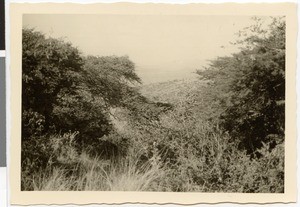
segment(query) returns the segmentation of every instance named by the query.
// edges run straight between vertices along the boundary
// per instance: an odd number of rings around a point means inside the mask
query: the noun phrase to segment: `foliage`
[[[177,135],[170,129],[169,134],[173,133],[171,139],[167,140],[159,134],[161,129],[152,132],[156,137],[157,144],[148,145],[144,142],[143,147],[149,146],[148,150],[142,147],[137,153],[135,148],[131,148],[126,155],[105,159],[99,157],[91,156],[89,152],[76,153],[76,147],[73,143],[75,133],[53,136],[49,140],[48,151],[52,152],[57,157],[48,161],[46,165],[34,173],[23,174],[22,182],[25,190],[104,190],[171,191],[188,192],[192,191],[201,192],[233,192],[256,193],[271,192],[282,193],[284,189],[284,159],[282,155],[284,150],[284,144],[278,145],[271,150],[267,144],[259,151],[263,156],[259,158],[252,158],[243,151],[239,150],[235,143],[230,143],[228,134],[224,134],[207,124],[196,125],[190,122],[184,124]],[[162,152],[160,146],[166,141],[174,151],[173,162],[164,158],[167,154]],[[147,160],[143,159],[144,152],[151,152]],[[192,132],[187,134],[188,129]]]
[[[76,86],[76,81],[78,77],[78,73],[81,69],[83,63],[79,52],[76,48],[72,47],[70,43],[65,43],[61,40],[51,38],[47,38],[42,34],[31,29],[23,29],[22,50],[22,108],[23,114],[35,114],[36,117],[44,117],[35,121],[38,122],[43,122],[43,130],[45,131],[50,129],[54,125],[52,113],[54,105],[57,101],[57,95],[63,90],[72,91]],[[23,121],[22,128],[23,139],[29,138],[32,133],[28,130],[26,121]],[[54,126],[56,127],[61,126],[57,124]]]
[[[22,51],[23,55],[22,60],[22,172],[24,176],[35,172],[46,167],[50,157],[52,163],[59,161],[58,151],[54,150],[50,142],[54,136],[58,136],[60,140],[60,145],[64,145],[63,141],[65,135],[69,136],[70,131],[76,133],[76,150],[79,151],[88,146],[90,151],[99,150],[96,154],[100,154],[105,150],[109,152],[110,147],[118,148],[115,140],[104,140],[105,136],[113,131],[110,114],[111,108],[118,106],[126,107],[126,100],[130,94],[135,93],[133,85],[140,82],[139,77],[135,74],[133,62],[126,56],[122,57],[111,56],[105,57],[83,57],[77,48],[73,47],[71,43],[67,43],[62,40],[46,37],[42,33],[29,29],[24,28],[22,42],[23,46]],[[56,134],[66,134],[61,137]],[[55,155],[51,155],[52,151]]]
[[[132,93],[132,87],[128,84],[140,83],[140,79],[135,73],[134,69],[135,67],[133,62],[131,62],[127,56],[119,57],[114,56],[100,57],[89,56],[85,59],[84,72],[85,76],[85,80],[86,85],[90,88],[92,93],[98,96],[103,98],[105,103],[110,107],[121,106],[124,100],[124,98],[128,97],[128,94]]]
[[[197,71],[203,77],[199,79],[179,80],[136,87],[141,81],[134,71],[135,66],[127,56],[121,57],[112,56],[98,57],[92,56],[82,57],[79,52],[68,43],[50,38],[32,30],[24,29],[23,68],[22,139],[22,190],[108,190],[198,192],[283,193],[284,189],[284,102],[285,68],[284,19],[275,19],[268,30],[257,24],[243,32],[249,36],[238,42],[242,46],[240,52],[229,57],[220,57],[212,61],[211,66],[204,71]],[[72,59],[72,50],[77,58]],[[65,62],[61,66],[60,58]],[[48,78],[43,84],[43,78]],[[43,105],[45,99],[48,103]]]
[[[241,141],[241,146],[249,152],[253,152],[258,148],[262,146],[262,142],[267,142],[272,141],[274,146],[282,142],[284,135],[285,94],[285,23],[284,19],[274,19],[268,30],[262,28],[261,24],[256,24],[242,32],[249,35],[242,41],[237,42],[241,45],[241,52],[228,57],[220,57],[212,61],[210,67],[203,71],[197,71],[202,78],[210,80],[209,90],[214,100],[221,108],[220,116],[223,128],[228,131],[237,141]]]
[[[86,58],[82,57],[79,51],[70,44],[63,41],[51,38],[47,38],[42,34],[31,29],[23,29],[23,49],[22,106],[23,113],[22,128],[22,138],[26,139],[37,133],[41,135],[44,133],[76,131],[80,132],[78,138],[85,142],[89,142],[97,139],[108,133],[112,130],[109,116],[109,112],[112,107],[121,106],[126,107],[124,103],[129,94],[134,93],[133,89],[133,83],[141,81],[134,71],[134,65],[127,56],[121,57],[112,56],[104,57],[98,57],[90,56]]]
[[[43,191],[41,190],[69,191],[73,190],[80,191],[133,191],[156,190],[151,187],[155,181],[164,174],[163,169],[149,162],[139,164],[139,152],[132,152],[122,159],[118,158],[107,160],[103,160],[98,157],[90,157],[88,153],[84,152],[81,154],[73,157],[72,162],[64,163],[64,165],[56,165],[50,162],[47,166],[31,175],[29,174],[21,180],[26,183],[26,190],[34,190]],[[66,153],[60,152],[66,155]]]
[[[74,164],[74,161],[78,155],[78,152],[75,141],[74,142],[75,138],[78,133],[73,133],[69,132],[62,135],[56,134],[48,136],[35,136],[30,139],[24,140],[22,142],[22,151],[21,156],[22,162],[21,166],[22,170],[22,184],[20,188],[30,190],[27,188],[33,184],[26,183],[28,180],[28,178],[42,170],[47,168],[49,165],[54,166],[64,164],[69,165]]]

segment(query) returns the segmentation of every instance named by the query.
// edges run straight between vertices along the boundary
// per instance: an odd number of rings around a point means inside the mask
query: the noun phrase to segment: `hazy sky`
[[[218,56],[228,55],[237,50],[228,43],[236,38],[234,34],[252,22],[249,16],[193,16],[141,15],[137,16],[131,15],[72,15],[68,14],[56,15],[23,15],[23,26],[36,28],[35,29],[53,37],[62,37],[66,40],[72,42],[74,46],[78,47],[84,55],[95,55],[102,56],[115,55],[119,56],[124,55],[128,55],[135,64],[137,73],[142,79],[144,83],[164,81],[176,79],[187,78],[195,76],[193,72],[207,64],[207,60],[212,59]]]

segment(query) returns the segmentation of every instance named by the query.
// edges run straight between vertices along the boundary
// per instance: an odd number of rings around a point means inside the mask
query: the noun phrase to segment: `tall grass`
[[[64,166],[57,167],[50,165],[45,169],[39,172],[31,178],[33,185],[33,190],[44,191],[68,191],[72,190],[79,191],[149,191],[154,190],[152,184],[158,179],[164,175],[164,170],[158,166],[160,165],[149,162],[141,163],[138,154],[130,155],[123,158],[113,158],[109,160],[103,160],[98,157],[92,158],[85,153],[82,153],[77,159],[76,164],[71,168]]]
[[[186,137],[180,135],[182,140],[179,143],[171,140],[167,141],[170,146],[177,151],[173,155],[177,161],[171,161],[163,157],[169,155],[160,152],[158,143],[153,146],[151,157],[146,159],[143,150],[137,151],[135,147],[131,149],[126,156],[116,156],[106,159],[99,156],[91,157],[89,152],[77,153],[72,142],[62,145],[56,140],[71,139],[75,135],[71,134],[62,136],[53,136],[49,142],[52,146],[53,154],[56,154],[56,160],[51,157],[48,161],[47,166],[30,174],[22,172],[23,190],[50,191],[155,191],[208,192],[246,192],[250,193],[263,192],[284,192],[284,143],[273,148],[266,144],[259,151],[262,157],[258,158],[252,158],[244,152],[239,150],[234,144],[229,142],[229,137],[225,134],[214,132],[208,133],[209,128],[203,124],[198,130],[198,134],[192,136]],[[197,137],[199,139],[197,145],[192,145]],[[201,130],[207,131],[206,134]]]

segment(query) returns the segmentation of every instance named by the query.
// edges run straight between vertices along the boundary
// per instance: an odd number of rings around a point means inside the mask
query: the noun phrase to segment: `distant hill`
[[[165,102],[170,103],[175,105],[179,103],[185,102],[193,97],[200,92],[201,88],[201,87],[205,85],[205,81],[201,80],[197,78],[190,78],[186,79],[176,80],[171,81],[156,83],[149,84],[141,86],[140,89],[141,94],[143,95],[152,101],[157,102]]]

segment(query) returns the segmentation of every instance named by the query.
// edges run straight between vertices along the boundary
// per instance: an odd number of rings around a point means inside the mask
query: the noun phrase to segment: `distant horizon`
[[[83,55],[106,56],[114,55],[119,56],[127,55],[136,64],[136,72],[144,84],[196,77],[195,71],[207,65],[208,61],[219,56],[229,55],[238,51],[238,48],[229,42],[236,40],[235,33],[252,24],[251,16],[204,16],[186,15],[182,16],[160,15],[87,15],[65,14],[27,14],[23,16],[23,27],[32,28],[54,38],[62,38],[70,42],[81,51]]]

